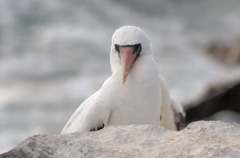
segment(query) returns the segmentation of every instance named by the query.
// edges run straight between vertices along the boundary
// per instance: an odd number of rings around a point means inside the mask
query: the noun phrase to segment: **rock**
[[[236,81],[231,81],[220,83],[216,83],[212,85],[210,85],[204,94],[195,100],[185,104],[184,106],[186,114],[186,123],[189,123],[195,121],[203,120],[207,120],[211,119],[212,116],[221,111],[231,111],[237,114],[240,114],[240,105],[239,107],[240,101],[240,80],[234,80]]]
[[[217,122],[211,121],[201,121],[192,123],[182,131],[172,131],[153,125],[135,125],[111,127],[107,127],[101,130],[95,132],[81,133],[76,133],[64,135],[37,135],[27,139],[12,150],[1,155],[0,158],[79,158],[90,158],[103,157],[110,158],[114,157],[119,158],[133,157],[142,158],[188,158],[234,158],[240,157],[240,125],[235,123],[226,123],[218,121]]]
[[[215,58],[224,63],[229,64],[239,64],[240,62],[240,38],[236,39],[230,41],[232,42],[226,41],[213,41],[209,42],[209,43],[206,48],[206,52],[211,55]]]

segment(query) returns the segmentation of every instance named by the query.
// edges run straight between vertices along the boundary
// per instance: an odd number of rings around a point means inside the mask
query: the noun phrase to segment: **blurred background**
[[[111,36],[114,30],[123,25],[136,25],[142,28],[149,36],[152,42],[155,56],[161,72],[165,77],[175,99],[182,103],[186,102],[200,95],[208,83],[237,78],[240,74],[237,55],[225,55],[226,51],[216,57],[211,55],[211,52],[222,52],[217,43],[211,44],[212,41],[227,41],[226,47],[240,37],[240,0],[147,0],[107,0],[103,1],[93,0],[0,0],[0,153],[8,150],[30,135],[46,133],[59,133],[69,117],[82,101],[100,87],[102,82],[110,75],[109,55]]]

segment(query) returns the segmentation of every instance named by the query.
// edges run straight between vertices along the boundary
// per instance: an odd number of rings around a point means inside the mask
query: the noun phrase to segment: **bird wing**
[[[184,123],[185,114],[182,107],[178,103],[177,105],[171,97],[166,84],[164,80],[160,78],[161,97],[161,112],[160,116],[161,124],[162,125],[168,129],[179,130],[181,125],[182,127]]]
[[[104,127],[108,122],[108,121],[110,114],[110,109],[105,106],[104,105],[103,99],[101,99],[99,94],[101,93],[101,90],[99,90],[96,92],[84,101],[73,114],[68,121],[64,127],[61,132],[62,134],[75,132],[79,132],[92,131],[100,129]]]

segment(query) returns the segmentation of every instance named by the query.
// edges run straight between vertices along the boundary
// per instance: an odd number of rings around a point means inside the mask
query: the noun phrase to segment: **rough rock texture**
[[[114,127],[108,127],[96,132],[91,132],[83,134],[77,133],[65,135],[38,135],[29,138],[12,150],[1,155],[0,158],[82,158],[80,157],[89,158],[105,157],[108,158],[114,157],[121,158],[133,157],[142,158],[153,158],[157,157],[162,158],[235,158],[240,157],[240,125],[235,123],[211,122],[200,121],[191,124],[183,130],[179,132],[171,131],[152,125],[134,125]]]

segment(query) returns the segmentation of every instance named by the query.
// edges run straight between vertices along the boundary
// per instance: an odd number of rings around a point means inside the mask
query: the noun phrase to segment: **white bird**
[[[157,65],[154,59],[150,42],[144,31],[135,26],[122,26],[113,33],[110,55],[110,61],[112,74],[103,84],[101,88],[82,103],[70,118],[61,132],[62,134],[66,133],[79,132],[92,131],[101,129],[106,126],[113,125],[144,124],[150,124],[161,125],[166,128],[175,130],[179,128],[180,118],[184,118],[184,113],[182,107],[174,103],[165,84],[159,75]]]

